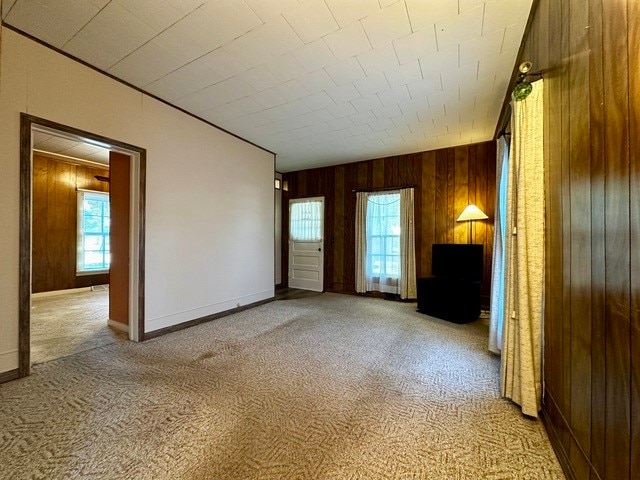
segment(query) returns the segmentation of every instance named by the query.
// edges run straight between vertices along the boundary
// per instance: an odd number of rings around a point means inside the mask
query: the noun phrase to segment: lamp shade
[[[474,204],[469,204],[463,211],[457,219],[458,222],[462,221],[479,220],[486,219],[489,217]]]

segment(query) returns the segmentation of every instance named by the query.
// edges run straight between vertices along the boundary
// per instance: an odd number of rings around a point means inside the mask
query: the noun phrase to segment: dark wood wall
[[[604,479],[619,480],[640,478],[640,194],[639,124],[640,104],[640,2],[633,0],[539,0],[520,60],[532,60],[535,70],[544,69],[545,77],[547,232],[546,244],[545,385],[544,412],[552,441],[566,469],[578,479]]]
[[[95,179],[94,175],[109,176],[108,170],[96,169],[63,162],[34,153],[33,160],[32,270],[32,293],[76,288],[109,283],[109,274],[76,276],[77,226],[77,188],[104,191],[108,191],[109,184]]]
[[[489,220],[473,222],[471,242],[484,244],[485,272],[482,290],[485,306],[488,305],[493,239],[493,216],[495,200],[495,142],[472,145],[288,173],[284,174],[284,180],[288,185],[288,191],[283,191],[282,266],[283,284],[288,284],[288,203],[290,199],[318,196],[325,196],[325,230],[324,289],[328,291],[355,293],[355,190],[415,185],[416,264],[418,277],[431,274],[431,244],[436,243],[468,243],[467,222],[456,223],[456,218],[469,203],[475,203],[489,216]]]

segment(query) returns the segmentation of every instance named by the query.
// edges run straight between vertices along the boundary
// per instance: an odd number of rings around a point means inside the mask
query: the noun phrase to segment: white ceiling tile
[[[358,62],[355,58],[350,58],[324,68],[336,85],[341,85],[359,80],[365,77],[365,73]]]
[[[523,35],[525,24],[516,24],[508,26],[505,30],[505,33],[501,51],[500,53],[510,53],[515,57],[517,55]]]
[[[262,91],[277,85],[280,82],[263,66],[259,66],[244,72],[239,75],[242,79],[252,86],[258,91]]]
[[[437,50],[435,32],[434,28],[429,27],[393,41],[393,44],[400,64],[404,64],[428,55],[434,54]]]
[[[310,108],[301,100],[297,100],[286,104],[281,107],[285,113],[291,116],[295,116],[310,112]]]
[[[145,90],[149,92],[160,96],[171,101],[200,90],[215,83],[220,80],[217,74],[206,66],[192,62],[145,86]]]
[[[323,0],[302,0],[297,8],[288,11],[283,14],[286,19],[301,39],[307,43],[322,37],[338,29],[339,27],[327,6]]]
[[[380,108],[384,108],[378,96],[374,94],[370,95],[353,99],[350,102],[355,108],[358,112],[365,112]]]
[[[119,4],[145,23],[158,32],[160,32],[179,20],[186,14],[166,0],[116,0]]]
[[[517,2],[510,0],[495,0],[486,2],[484,21],[484,32],[490,32],[505,28],[510,25],[519,24],[524,28],[531,9],[532,0],[524,0],[521,2]]]
[[[397,103],[393,103],[388,106],[384,106],[381,108],[377,108],[373,110],[373,114],[374,113],[378,119],[388,119],[396,117],[402,115],[402,112],[399,107]]]
[[[335,104],[335,103],[324,91],[310,95],[303,99],[304,103],[312,110],[320,110]]]
[[[283,110],[281,106],[277,106],[263,111],[264,115],[271,120],[275,122],[283,121],[288,118],[288,114]]]
[[[328,6],[332,12],[334,17],[340,26],[344,27],[373,13],[380,10],[380,7],[377,0],[325,0]]]
[[[371,95],[383,90],[390,88],[390,86],[384,74],[380,73],[375,75],[365,77],[365,78],[355,81],[354,84],[362,96],[366,96]]]
[[[356,125],[361,125],[376,121],[377,117],[370,111],[359,113],[351,115],[347,118],[350,118],[352,122]]]
[[[375,121],[369,122],[369,125],[373,131],[384,131],[384,135],[388,137],[388,133],[385,130],[389,128],[393,128],[395,125],[390,118],[384,118],[382,119],[376,119]]]
[[[299,6],[297,0],[244,0],[255,13],[265,22],[278,18],[281,14]]]
[[[232,56],[235,60],[243,65],[246,69],[250,69],[270,61],[274,58],[267,49],[267,46],[259,42],[252,35],[246,34],[219,48],[223,51]]]
[[[248,114],[255,113],[264,109],[264,107],[260,104],[252,97],[245,97],[234,101],[220,107],[220,109],[227,107],[229,113],[233,112],[234,110],[239,112],[242,114]]]
[[[85,60],[101,69],[105,70],[145,43],[156,35],[156,31],[125,9],[119,3],[111,2],[68,42],[64,46],[65,51]]]
[[[305,68],[295,59],[291,53],[288,53],[267,62],[265,66],[272,75],[282,82],[285,82],[304,75],[306,72]]]
[[[327,94],[337,103],[347,102],[361,96],[353,84],[348,83],[346,84],[332,87],[326,90]]]
[[[500,54],[501,52],[505,31],[503,29],[483,35],[480,37],[463,43],[459,45],[460,65],[464,65],[470,63],[477,62],[486,57]]]
[[[0,1],[0,15],[2,19],[6,19],[5,18],[11,10],[17,0],[3,0],[5,1]]]
[[[459,67],[459,49],[457,44],[447,49],[424,56],[419,59],[423,75],[428,76],[441,71],[457,68]]]
[[[154,40],[138,49],[110,68],[108,72],[124,80],[141,87],[150,83],[162,77],[183,65],[188,61],[185,57],[173,52],[166,50]]]
[[[390,137],[396,137],[412,133],[407,125],[397,125],[397,126],[386,129],[386,131]]]
[[[244,1],[230,0],[208,0],[201,8],[206,17],[206,26],[204,32],[210,39],[209,41],[217,46],[239,37],[261,25],[263,22]]]
[[[60,137],[54,136],[49,136],[48,140],[41,141],[39,144],[39,148],[46,151],[53,153],[59,153],[63,151],[73,147],[77,142],[72,140]]]
[[[262,105],[266,108],[270,108],[285,104],[287,101],[271,89],[254,94],[252,97],[255,101]]]
[[[347,116],[358,113],[354,106],[347,102],[344,102],[329,106],[325,109],[332,115],[336,118],[342,118]]]
[[[418,81],[422,79],[422,74],[420,68],[419,62],[416,60],[414,61],[384,72],[390,86],[394,87],[407,84],[413,82]]]
[[[92,19],[101,10],[96,5],[86,1],[68,0],[40,0],[36,2],[22,0],[15,3],[5,18],[6,22],[60,49],[72,36]]]
[[[204,66],[215,73],[212,83],[216,83],[246,71],[246,68],[239,58],[231,54],[225,48],[219,48],[199,58],[192,63],[196,65],[200,65]]]
[[[169,4],[179,11],[185,15],[189,13],[197,8],[203,4],[203,0],[166,0]]]
[[[372,76],[378,74],[382,71],[390,69],[399,66],[398,58],[391,43],[359,55],[356,57],[367,76]]]
[[[484,4],[474,8],[449,19],[437,23],[435,27],[438,49],[445,49],[452,46],[478,37],[482,34],[483,24]],[[496,28],[489,31],[497,30]]]
[[[309,127],[311,132],[318,135],[323,134],[329,132],[333,130],[330,125],[326,122],[322,122],[320,123]]]
[[[381,101],[384,106],[387,107],[392,106],[403,100],[407,100],[411,98],[405,84],[397,87],[391,88],[378,93],[377,94]]]
[[[371,46],[362,26],[360,22],[356,22],[324,37],[324,40],[335,56],[339,60],[343,60],[371,50]]]
[[[327,90],[335,86],[334,82],[324,70],[319,70],[319,71],[308,74],[298,78],[298,80],[305,88],[305,89],[311,93],[317,93],[324,90]]]
[[[419,31],[434,24],[458,15],[458,3],[454,0],[435,1],[415,0],[406,0],[406,4],[412,28],[414,32]]]
[[[313,72],[320,69],[337,62],[337,60],[322,38],[321,38],[294,50],[291,53],[308,72]]]
[[[413,102],[415,102],[425,98],[429,95],[436,95],[443,90],[440,75],[433,76],[414,82],[408,83],[407,86]]]
[[[475,82],[478,77],[477,73],[478,69],[478,65],[473,63],[465,65],[458,68],[449,69],[441,72],[442,82],[445,91],[464,82]]]
[[[399,2],[372,14],[362,20],[362,24],[364,27],[367,35],[372,46],[376,48],[411,33],[411,29],[404,2],[399,0]]]
[[[309,95],[309,93],[297,80],[291,80],[282,84],[272,88],[274,92],[283,98],[288,102],[290,102]]]
[[[258,27],[250,33],[259,43],[264,44],[273,56],[279,56],[303,45],[302,41],[285,20],[281,16]]]
[[[371,132],[372,131],[370,126],[365,123],[363,124],[356,125],[352,127],[348,127],[347,130],[350,134],[351,138],[362,134]]]
[[[350,118],[346,117],[342,117],[331,121],[331,126],[335,128],[335,130],[339,130],[349,128],[354,126],[354,125]]]

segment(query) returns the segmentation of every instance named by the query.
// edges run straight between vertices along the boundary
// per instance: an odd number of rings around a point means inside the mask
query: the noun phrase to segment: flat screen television
[[[479,244],[432,244],[432,276],[463,278],[474,281],[481,281],[483,276],[483,245]]]

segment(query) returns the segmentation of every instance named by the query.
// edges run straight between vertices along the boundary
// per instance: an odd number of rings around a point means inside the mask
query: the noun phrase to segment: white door
[[[322,292],[323,288],[323,242],[324,220],[324,197],[290,200],[289,211],[289,287]]]

